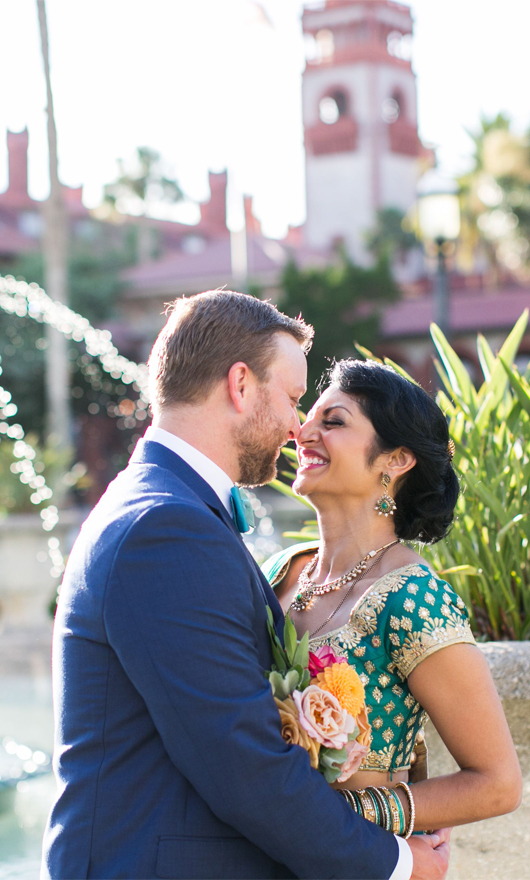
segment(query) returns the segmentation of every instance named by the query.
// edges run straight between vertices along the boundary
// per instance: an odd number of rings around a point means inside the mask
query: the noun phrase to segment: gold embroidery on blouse
[[[400,712],[398,715],[394,716],[393,720],[396,725],[396,726],[401,727],[404,721],[404,717]]]
[[[411,613],[413,612],[416,606],[416,605],[415,601],[409,598],[405,599],[403,607],[405,612]]]
[[[382,733],[382,737],[388,744],[394,737],[394,731],[389,728],[388,728]]]
[[[402,688],[397,684],[392,687],[392,693],[398,697],[402,696],[403,692],[403,688]]]
[[[377,716],[372,723],[372,726],[377,729],[378,729],[383,726],[383,719],[379,716]]]
[[[373,690],[372,694],[374,698],[377,702],[378,703],[380,702],[383,696],[381,690],[377,687],[376,686]]]
[[[370,674],[375,671],[376,668],[372,661],[366,661],[364,665],[365,668],[367,673]]]
[[[404,616],[401,619],[400,624],[401,628],[407,631],[411,631],[412,629],[412,619]]]
[[[388,745],[377,751],[370,751],[361,764],[359,770],[373,770],[381,772],[388,772],[392,765],[392,760],[396,750],[396,745]]]
[[[389,676],[383,673],[379,676],[378,680],[382,687],[386,687],[390,682],[391,680]]]
[[[381,645],[381,638],[378,636],[374,636],[371,641],[372,641],[372,646],[375,647],[380,647]]]
[[[389,714],[395,709],[395,705],[393,701],[389,701],[384,707],[385,711]]]

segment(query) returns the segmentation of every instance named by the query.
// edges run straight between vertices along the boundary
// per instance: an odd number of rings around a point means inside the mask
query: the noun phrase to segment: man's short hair
[[[233,363],[243,361],[260,381],[265,381],[276,349],[274,336],[279,333],[288,333],[297,340],[306,354],[310,348],[314,330],[300,318],[293,319],[283,314],[273,305],[249,295],[226,290],[213,290],[192,296],[179,298],[168,308],[169,316],[153,347],[149,360],[149,369],[152,403],[159,408],[178,403],[196,403],[207,398],[213,389],[228,373]]]

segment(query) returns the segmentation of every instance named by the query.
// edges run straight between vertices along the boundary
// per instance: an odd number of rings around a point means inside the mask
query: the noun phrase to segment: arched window
[[[330,93],[322,98],[319,104],[319,112],[320,120],[326,124],[331,125],[337,122],[340,117],[347,115],[349,107],[348,97],[345,91],[338,88],[330,91]]]
[[[395,123],[400,117],[404,115],[404,99],[401,90],[395,89],[393,92],[391,97],[385,99],[382,104],[382,117],[385,122],[389,124]]]

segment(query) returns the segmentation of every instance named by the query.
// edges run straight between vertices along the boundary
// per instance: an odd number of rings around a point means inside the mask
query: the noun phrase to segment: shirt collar
[[[230,492],[234,484],[228,475],[213,461],[194,447],[174,434],[158,427],[148,426],[145,435],[145,440],[159,443],[177,454],[207,482],[217,495],[229,513],[232,515]]]

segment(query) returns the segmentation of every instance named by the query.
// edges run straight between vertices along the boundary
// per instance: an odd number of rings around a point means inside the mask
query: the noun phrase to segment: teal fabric
[[[348,624],[310,641],[311,650],[328,644],[357,671],[365,687],[368,715],[372,730],[371,749],[360,769],[385,772],[409,769],[416,738],[423,728],[427,716],[408,688],[407,678],[419,662],[438,650],[454,643],[475,643],[464,602],[446,582],[436,577],[426,564],[410,564],[392,572],[375,582],[354,607]],[[274,588],[285,576],[292,559],[298,555],[318,548],[318,541],[288,548],[270,559],[262,569]]]

